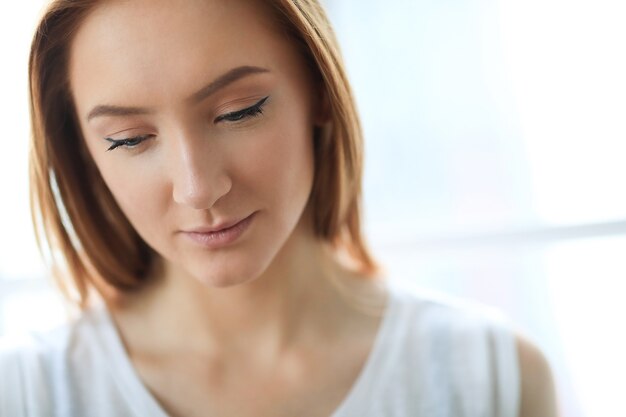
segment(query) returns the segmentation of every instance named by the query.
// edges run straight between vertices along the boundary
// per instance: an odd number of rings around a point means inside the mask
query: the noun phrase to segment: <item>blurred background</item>
[[[626,176],[626,56],[626,4],[620,0],[481,0],[325,0],[326,5],[338,35],[359,106],[366,135],[365,212],[369,240],[392,278],[471,299],[500,308],[547,353],[557,380],[561,412],[564,417],[626,416],[623,377],[626,373],[626,301],[626,196],[622,187]],[[28,206],[27,158],[28,116],[26,67],[30,37],[44,0],[11,3],[0,16],[0,46],[3,53],[0,104],[0,125],[5,130],[0,160],[0,184],[4,195],[0,220],[0,336],[50,328],[63,319],[62,301],[49,283],[35,247]]]

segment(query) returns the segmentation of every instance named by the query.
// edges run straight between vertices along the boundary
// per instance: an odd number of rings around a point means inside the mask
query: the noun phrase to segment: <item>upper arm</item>
[[[552,373],[548,362],[543,353],[531,342],[525,337],[518,334],[516,341],[517,345],[521,384],[520,417],[555,417],[558,415],[555,388]]]

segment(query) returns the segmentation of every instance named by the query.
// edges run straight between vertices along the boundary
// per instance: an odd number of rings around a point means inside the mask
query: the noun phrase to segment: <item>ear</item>
[[[315,84],[314,93],[315,101],[314,116],[313,121],[316,126],[322,126],[329,122],[331,118],[330,102],[326,86],[324,82],[321,81]]]

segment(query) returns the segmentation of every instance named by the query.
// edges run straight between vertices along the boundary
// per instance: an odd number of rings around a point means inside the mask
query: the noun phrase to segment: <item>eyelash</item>
[[[232,122],[236,122],[244,119],[248,117],[255,117],[263,113],[263,106],[269,97],[270,96],[266,96],[255,104],[247,108],[241,110],[228,113],[219,116],[215,118],[214,123],[217,123],[224,120]]]
[[[269,96],[266,96],[250,107],[240,110],[224,114],[219,116],[214,119],[214,123],[218,123],[224,121],[236,123],[248,118],[255,117],[263,114],[263,107]],[[153,136],[154,135],[142,135],[134,137],[116,140],[111,138],[104,138],[113,144],[106,150],[109,151],[113,150],[119,147],[123,147],[127,149],[134,148],[144,141]]]
[[[145,140],[153,135],[141,135],[139,136],[117,140],[109,138],[104,138],[113,144],[106,150],[109,151],[113,150],[118,147],[123,146],[130,149],[135,147]]]

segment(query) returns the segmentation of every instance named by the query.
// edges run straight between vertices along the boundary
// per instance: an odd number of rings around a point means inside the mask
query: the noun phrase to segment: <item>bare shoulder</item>
[[[520,417],[554,417],[558,416],[556,395],[554,381],[550,366],[542,351],[524,335],[517,333],[517,345],[521,382],[521,390]]]

